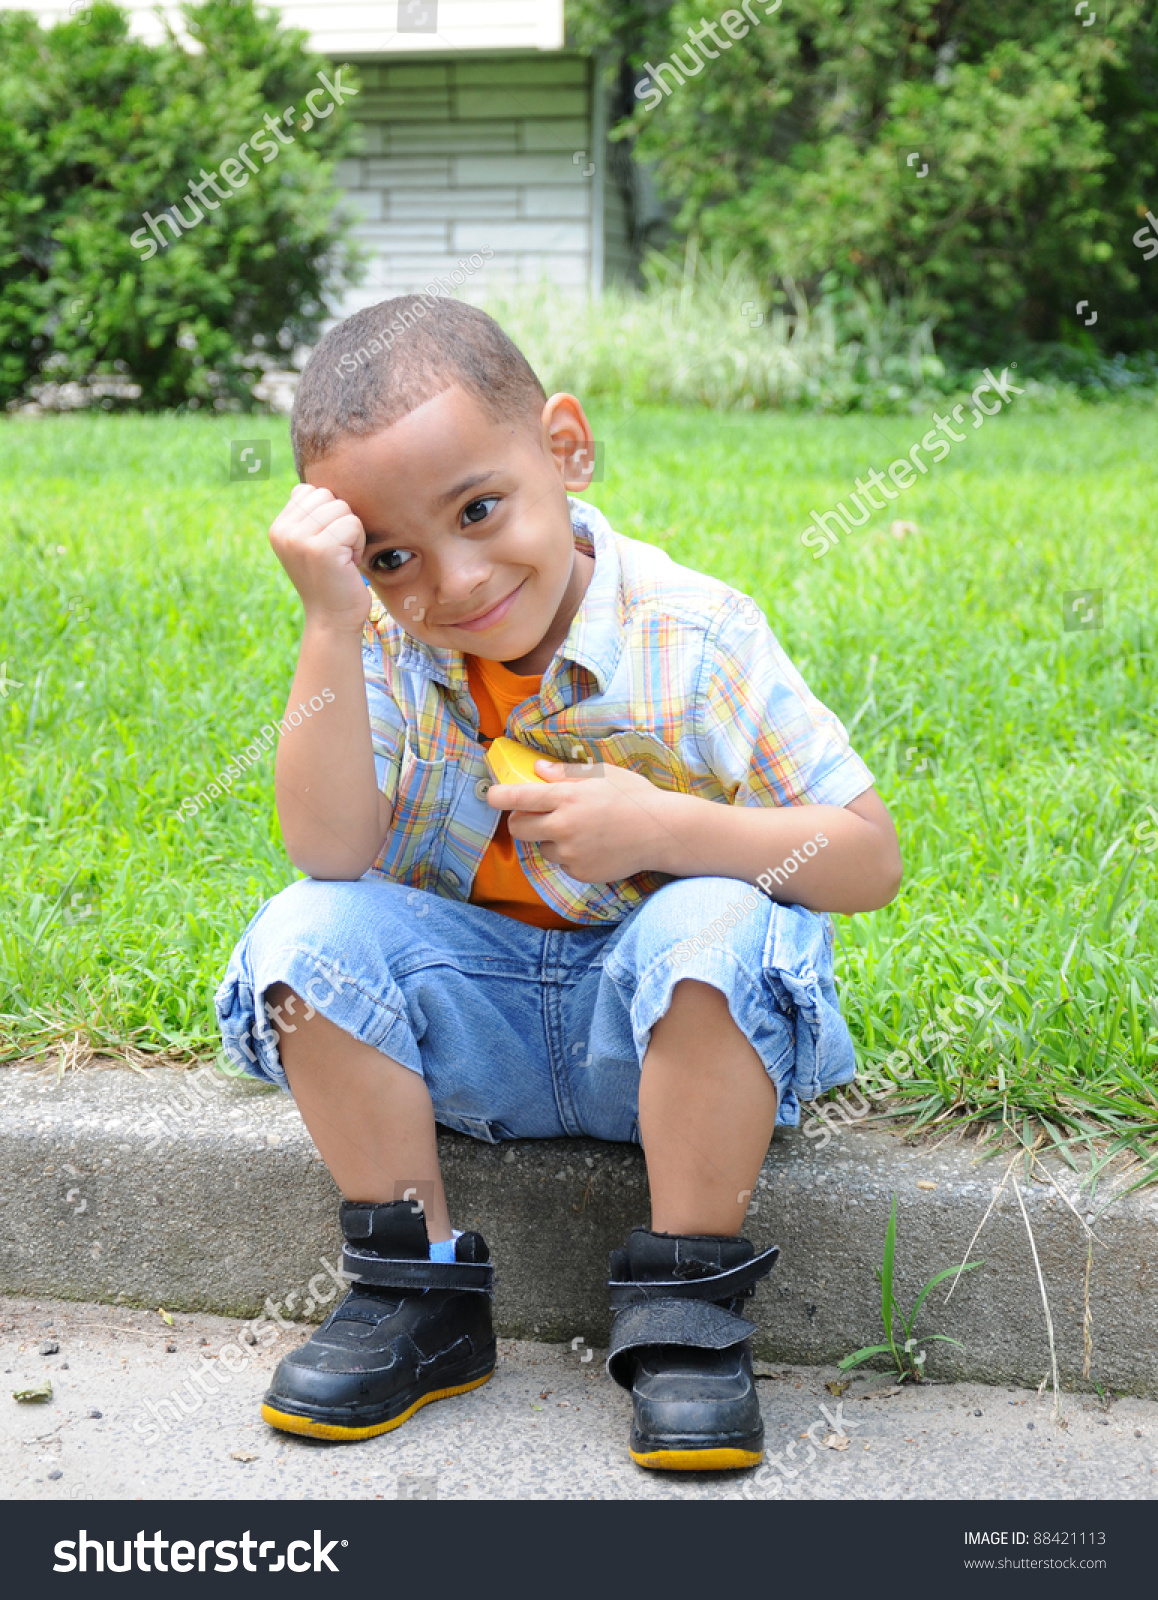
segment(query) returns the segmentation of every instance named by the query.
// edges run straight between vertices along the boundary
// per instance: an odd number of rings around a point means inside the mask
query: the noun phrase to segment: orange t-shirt
[[[510,836],[507,812],[502,812],[494,835],[481,860],[470,894],[470,902],[543,929],[570,931],[586,925],[564,919],[544,902],[524,873],[517,858],[515,841]],[[479,713],[481,735],[486,743],[505,733],[507,721],[514,707],[539,693],[542,674],[520,675],[511,672],[499,662],[467,655],[465,659],[470,690]]]

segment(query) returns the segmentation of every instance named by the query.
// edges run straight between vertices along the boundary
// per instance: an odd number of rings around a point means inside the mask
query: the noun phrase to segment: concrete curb
[[[0,1292],[257,1316],[270,1296],[283,1315],[320,1318],[338,1290],[325,1263],[338,1263],[337,1192],[287,1095],[252,1082],[158,1067],[141,1073],[119,1068],[56,1074],[11,1067],[0,1074]],[[797,1132],[779,1130],[764,1168],[747,1232],[759,1245],[779,1243],[782,1258],[752,1304],[758,1357],[823,1365],[882,1337],[876,1278],[892,1193],[898,1198],[898,1296],[907,1311],[928,1277],[960,1261],[1006,1167],[1003,1161],[976,1163],[969,1148],[911,1148],[886,1132],[849,1128],[824,1149]],[[483,1231],[496,1261],[496,1319],[500,1335],[605,1345],[609,1320],[604,1286],[608,1251],[648,1218],[645,1168],[638,1148],[586,1140],[531,1141],[491,1146],[442,1130],[439,1147],[455,1226]],[[1032,1254],[1011,1178],[973,1253],[987,1264],[961,1279],[948,1307],[941,1289],[927,1300],[919,1329],[951,1335],[965,1346],[927,1343],[930,1375],[1036,1386],[1049,1371],[1048,1343]],[[1090,1282],[1093,1381],[1119,1392],[1158,1396],[1158,1193],[1150,1189],[1124,1197],[1097,1223]],[[1082,1376],[1087,1235],[1051,1185],[1021,1183],[1050,1301],[1061,1377],[1065,1386],[1088,1387]],[[1072,1197],[1077,1179],[1061,1167],[1054,1174]]]

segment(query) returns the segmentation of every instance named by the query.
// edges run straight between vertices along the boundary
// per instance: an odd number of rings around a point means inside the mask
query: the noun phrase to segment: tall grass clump
[[[653,251],[644,264],[645,290],[612,285],[599,300],[582,303],[570,292],[546,283],[492,295],[485,306],[520,345],[547,387],[635,403],[700,405],[722,410],[805,409],[826,412],[907,410],[942,396],[952,382],[933,345],[934,320],[918,306],[886,297],[874,283],[862,290],[824,291],[812,301],[790,277],[773,288],[757,279],[745,255],[726,261],[718,249],[706,256],[692,236],[679,260]]]

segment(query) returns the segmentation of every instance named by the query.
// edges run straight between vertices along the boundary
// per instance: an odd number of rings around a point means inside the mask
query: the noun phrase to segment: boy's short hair
[[[521,352],[491,316],[455,298],[413,294],[400,296],[356,312],[328,332],[314,349],[298,385],[291,416],[291,441],[299,476],[310,462],[326,454],[344,437],[363,437],[385,429],[455,383],[475,397],[494,418],[523,415],[537,422],[547,397],[544,388]]]

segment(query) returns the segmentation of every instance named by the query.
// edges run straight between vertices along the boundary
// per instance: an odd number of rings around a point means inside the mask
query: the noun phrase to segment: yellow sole
[[[419,1409],[430,1402],[464,1393],[479,1387],[493,1377],[493,1368],[490,1373],[464,1384],[443,1388],[423,1395],[400,1415],[383,1423],[361,1428],[354,1428],[318,1422],[308,1418],[283,1412],[263,1403],[261,1409],[262,1418],[269,1425],[282,1431],[333,1441],[358,1441],[392,1431],[403,1424]]]
[[[661,1450],[644,1453],[628,1452],[638,1465],[651,1469],[685,1471],[711,1471],[745,1469],[762,1463],[764,1452],[732,1448],[716,1448],[700,1450]]]

